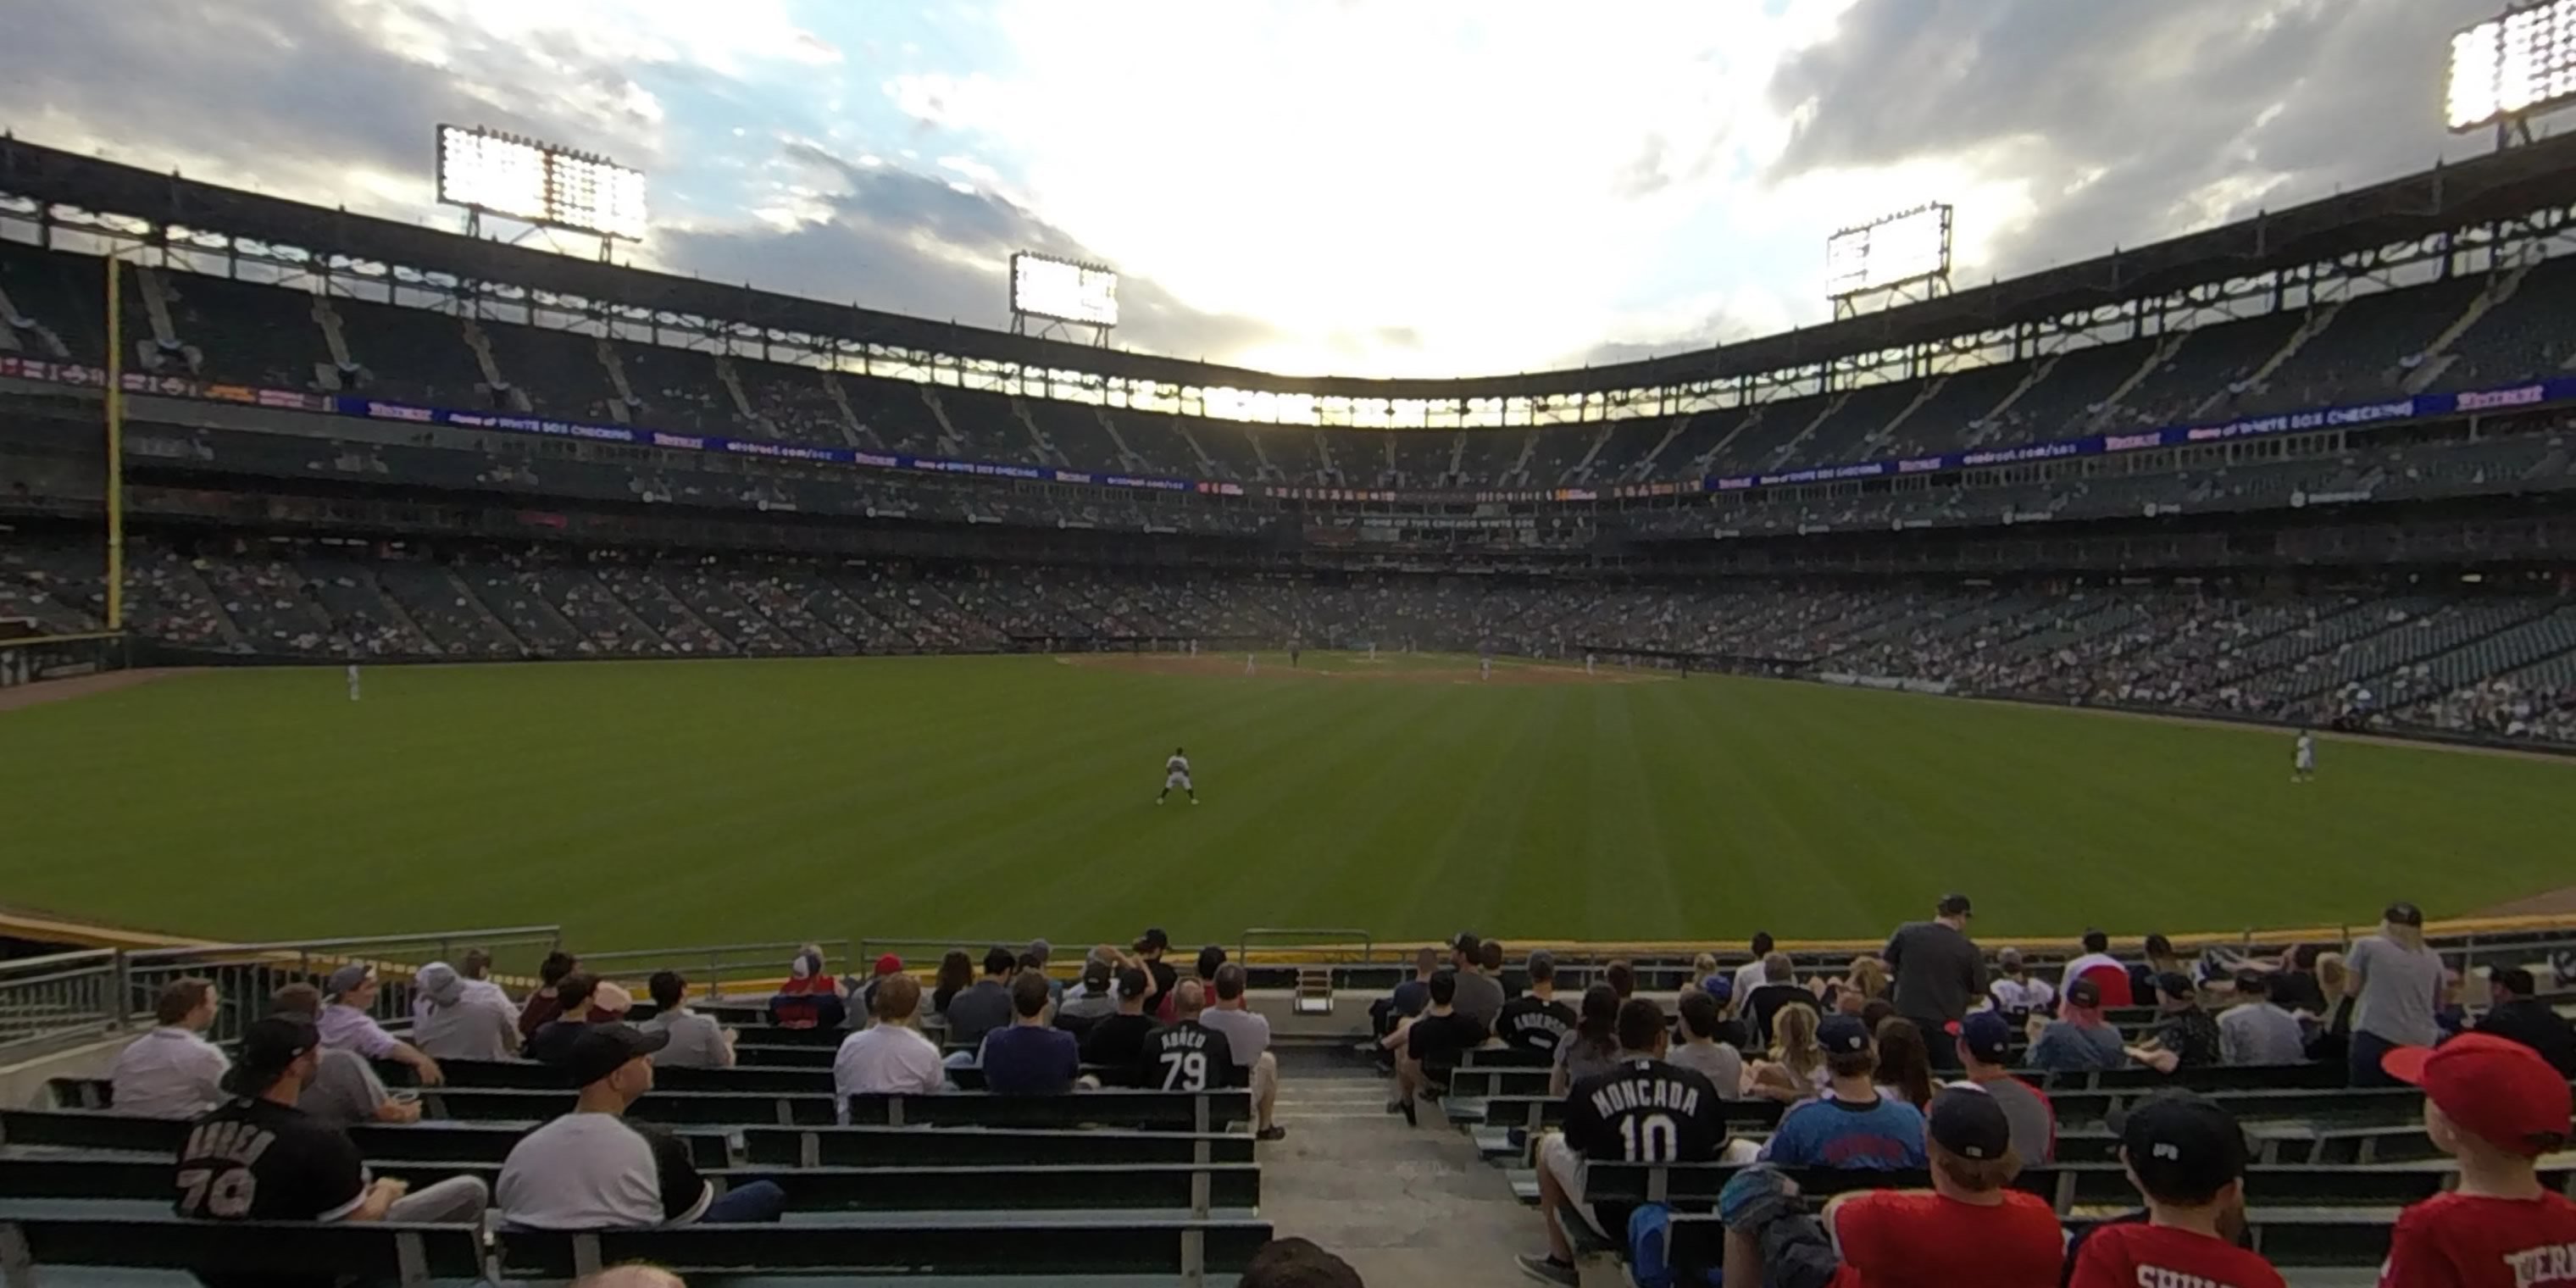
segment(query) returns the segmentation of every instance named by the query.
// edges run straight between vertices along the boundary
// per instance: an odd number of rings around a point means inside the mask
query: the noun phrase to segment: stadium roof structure
[[[2576,203],[2576,133],[2551,138],[2195,233],[1889,310],[1697,351],[1624,363],[1518,374],[1441,378],[1302,377],[1046,339],[598,262],[232,189],[0,136],[0,193],[54,205],[486,281],[794,332],[1171,384],[1348,398],[1493,398],[1614,392],[1778,371],[1898,347],[2011,328],[2182,291],[2219,279],[2290,269]]]

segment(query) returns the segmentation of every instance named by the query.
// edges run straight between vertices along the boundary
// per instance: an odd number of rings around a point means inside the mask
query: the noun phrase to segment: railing
[[[1311,961],[1340,965],[1374,965],[1374,937],[1363,929],[1248,928],[1240,935],[1235,960],[1250,965],[1256,944],[1274,961],[1298,964]],[[1351,956],[1356,945],[1357,957]]]
[[[118,952],[108,949],[76,951],[0,962],[0,1062],[6,1062],[15,1050],[103,1034],[113,1027],[112,1002],[117,995]]]
[[[722,1000],[728,975],[737,983],[757,982],[759,994],[766,996],[786,977],[793,956],[808,945],[823,951],[827,970],[854,970],[850,939],[825,939],[580,954],[581,969],[602,978],[638,983],[659,970],[673,970],[688,978],[692,989],[702,988],[708,1000]]]
[[[470,949],[481,948],[493,956],[495,974],[532,974],[541,957],[561,946],[559,926],[528,926],[421,935],[381,936],[267,943],[203,945],[121,952],[117,960],[118,985],[109,1001],[108,1027],[124,1027],[135,1015],[148,1014],[162,988],[176,979],[193,976],[211,979],[220,999],[216,1021],[206,1036],[219,1042],[235,1039],[249,1022],[266,1013],[268,994],[285,985],[299,982],[321,985],[341,966],[357,961],[375,966],[384,984],[371,1010],[382,1021],[408,1021],[410,1009],[409,977],[421,966],[436,961],[455,963]]]

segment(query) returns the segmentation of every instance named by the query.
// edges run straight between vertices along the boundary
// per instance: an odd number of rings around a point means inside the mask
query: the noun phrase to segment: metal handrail
[[[118,953],[113,949],[85,949],[0,962],[0,1053],[108,1032],[116,1024],[113,1015],[121,974]]]
[[[804,940],[664,949],[623,950],[580,954],[583,968],[594,975],[626,977],[647,974],[660,969],[705,968],[696,983],[704,986],[707,999],[721,1000],[727,973],[757,968],[774,978],[785,959],[810,945],[824,952],[827,968],[833,960],[849,961],[850,941],[846,939],[810,939]]]
[[[1364,929],[1346,928],[1248,928],[1242,932],[1238,942],[1237,961],[1249,964],[1254,939],[1271,937],[1298,937],[1303,941],[1269,945],[1268,951],[1275,953],[1308,954],[1346,951],[1354,942],[1359,946],[1358,966],[1373,964],[1374,936]],[[1333,964],[1354,964],[1345,956]]]

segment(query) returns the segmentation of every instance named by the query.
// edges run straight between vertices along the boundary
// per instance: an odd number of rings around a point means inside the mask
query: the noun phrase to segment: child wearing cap
[[[2011,1187],[2023,1164],[2011,1147],[2011,1125],[1992,1097],[1973,1087],[1951,1087],[1934,1096],[1929,1121],[1931,1192],[1880,1190],[1842,1194],[1824,1206],[1821,1224],[1807,1217],[1787,1177],[1767,1167],[1748,1169],[1727,1184],[1718,1207],[1727,1232],[1724,1279],[1728,1284],[1828,1285],[1832,1288],[2058,1288],[2064,1261],[2063,1234],[2049,1202]]]
[[[2470,1033],[2433,1048],[2404,1046],[2385,1054],[2381,1066],[2392,1078],[2424,1088],[2426,1130],[2436,1146],[2456,1159],[2460,1169],[2457,1189],[2405,1209],[2392,1232],[2391,1253],[2382,1270],[2381,1288],[2542,1288],[2546,1285],[2576,1285],[2576,1202],[2542,1187],[2535,1160],[2566,1145],[2572,1124],[2569,1083],[2529,1047],[2491,1035]]]
[[[1902,1171],[1926,1166],[1924,1116],[1914,1105],[1880,1094],[1875,1085],[1876,1059],[1869,1028],[1858,1018],[1838,1015],[1824,1019],[1817,1028],[1818,1042],[1825,1052],[1830,1082],[1825,1097],[1798,1104],[1786,1112],[1760,1157],[1783,1165]]]
[[[2234,1117],[2216,1103],[2194,1095],[2173,1093],[2154,1097],[2129,1113],[2120,1127],[2122,1156],[2130,1182],[2147,1200],[2147,1221],[2121,1221],[2094,1227],[2075,1247],[2067,1288],[2129,1288],[2142,1284],[2206,1284],[2237,1288],[2285,1288],[2284,1280],[2261,1256],[2236,1246],[2233,1237],[2243,1227],[2243,1175],[2249,1152]]]

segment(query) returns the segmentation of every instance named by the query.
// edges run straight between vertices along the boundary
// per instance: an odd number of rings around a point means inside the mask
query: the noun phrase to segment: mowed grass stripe
[[[1646,937],[1735,941],[1756,925],[1793,935],[1875,935],[1951,887],[1976,895],[1986,937],[2365,920],[2392,897],[2454,914],[2567,883],[2576,766],[2330,741],[2320,783],[2290,785],[2287,735],[1743,679],[1591,687],[1458,684],[1291,672],[1266,660],[1260,677],[1146,675],[1029,657],[370,668],[365,702],[346,703],[336,669],[223,672],[0,715],[0,816],[9,819],[8,902],[139,926],[222,935],[295,936],[560,920],[591,947],[844,935],[1124,938],[1157,923],[1186,938],[1231,940],[1245,925],[1362,926],[1385,936]],[[1163,755],[1187,744],[1209,804],[1152,807]],[[1324,655],[1315,671],[1364,665]]]

